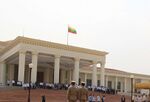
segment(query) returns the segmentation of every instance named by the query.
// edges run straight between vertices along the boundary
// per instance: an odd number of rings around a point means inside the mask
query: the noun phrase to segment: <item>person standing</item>
[[[105,95],[103,95],[101,99],[102,101],[103,102],[105,101]]]
[[[122,95],[121,100],[121,102],[125,102],[125,97],[126,96]]]
[[[138,102],[138,97],[139,96],[135,95],[134,100],[134,102]]]
[[[93,93],[89,94],[88,98],[88,102],[92,102],[92,94]]]
[[[142,96],[140,94],[138,97],[138,101],[136,102],[142,102]]]
[[[92,101],[92,102],[96,102],[96,98],[94,93],[93,92]]]
[[[101,98],[100,99],[100,94],[98,94],[97,97],[97,102],[100,102]]]
[[[73,81],[72,80],[71,85],[68,89],[67,94],[67,98],[68,102],[77,102],[78,98],[78,90],[75,85],[75,81]]]
[[[87,102],[88,100],[88,91],[85,87],[85,83],[83,82],[81,82],[81,88],[79,90],[79,97],[78,95],[80,102]]]
[[[142,96],[142,102],[146,102],[147,101],[147,97],[144,93]]]

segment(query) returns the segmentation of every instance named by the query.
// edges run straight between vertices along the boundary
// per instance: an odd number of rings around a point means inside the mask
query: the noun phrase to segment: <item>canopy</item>
[[[150,82],[147,82],[143,83],[136,83],[135,86],[136,89],[150,89]]]

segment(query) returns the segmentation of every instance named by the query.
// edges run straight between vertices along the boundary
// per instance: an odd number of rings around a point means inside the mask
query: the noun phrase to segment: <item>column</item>
[[[49,74],[50,78],[49,76],[49,82],[52,83],[53,83],[53,81],[54,77],[53,79],[54,74],[54,70],[52,69],[50,69],[50,76]]]
[[[4,62],[0,62],[0,83],[1,85],[5,85],[6,83],[6,63]]]
[[[134,76],[133,81],[133,94],[134,96],[135,88],[135,86],[134,88],[135,84],[135,80],[136,80]]]
[[[70,68],[69,73],[69,83],[71,83],[72,75],[72,70]]]
[[[86,86],[87,84],[87,73],[85,73],[85,80],[84,81]]]
[[[66,76],[67,78],[66,74],[66,70],[60,70],[60,76],[61,74],[60,79],[60,83],[65,83],[66,81]]]
[[[127,87],[126,86],[127,80],[125,76],[124,81],[124,92],[127,92]]]
[[[10,82],[12,80],[14,80],[14,65],[10,65],[9,68],[9,78]]]
[[[55,55],[55,59],[54,62],[55,60],[54,65],[54,83],[59,83],[59,78],[60,64],[60,55]]]
[[[108,76],[106,76],[106,84],[105,84],[107,88],[108,86]]]
[[[50,68],[46,68],[44,71],[44,82],[49,83],[50,81]]]
[[[118,77],[116,75],[115,82],[115,90],[117,91],[118,79]]]
[[[121,84],[121,92],[123,92],[123,82],[121,81],[120,80]]]
[[[19,63],[18,76],[18,81],[22,81],[24,84],[24,80],[25,66],[25,53],[27,52],[23,51],[19,51]]]
[[[66,83],[70,83],[71,79],[70,74],[70,70],[67,70],[67,74]]]
[[[112,84],[112,88],[115,89],[115,81],[113,79]]]
[[[33,67],[31,73],[31,82],[34,83],[37,81],[37,67],[38,57],[38,53],[36,52],[32,52],[32,61]]]
[[[47,68],[47,81],[49,84],[50,80],[50,68]]]
[[[73,80],[76,81],[77,85],[79,84],[79,66],[80,58],[75,58],[75,67],[73,71]]]
[[[105,76],[104,78],[105,74],[105,70],[104,65],[106,64],[102,63],[101,64],[101,86],[104,86],[105,82]]]
[[[92,79],[92,85],[93,87],[97,86],[97,62],[95,61],[93,61],[93,66]]]

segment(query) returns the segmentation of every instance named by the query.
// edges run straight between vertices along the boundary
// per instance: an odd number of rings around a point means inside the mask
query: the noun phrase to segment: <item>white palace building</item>
[[[7,80],[11,80],[20,81],[24,83],[28,82],[29,78],[29,64],[32,63],[33,65],[31,73],[31,82],[35,82],[58,83],[69,83],[72,81],[70,80],[75,80],[78,84],[82,81],[86,82],[86,85],[99,86],[104,86],[119,90],[119,91],[124,92],[122,91],[127,92],[131,90],[131,80],[130,76],[134,74],[134,83],[145,82],[150,82],[150,75],[146,75],[126,72],[123,71],[106,68],[105,69],[106,60],[106,56],[108,53],[103,51],[99,51],[83,48],[67,45],[49,42],[25,37],[20,37],[20,36],[15,39],[10,41],[0,41],[0,85],[5,85],[7,81]],[[97,64],[99,65],[97,68]]]

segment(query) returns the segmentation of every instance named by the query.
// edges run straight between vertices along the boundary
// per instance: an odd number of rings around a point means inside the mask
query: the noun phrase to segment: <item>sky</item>
[[[0,0],[0,40],[5,41],[14,39],[18,36],[22,36],[34,38],[49,41],[58,43],[67,44],[67,33],[68,25],[73,26],[77,31],[77,35],[69,34],[69,38],[68,43],[70,45],[103,51],[110,53],[106,57],[106,67],[109,68],[121,70],[134,73],[146,74],[150,75],[150,13],[150,0]]]

